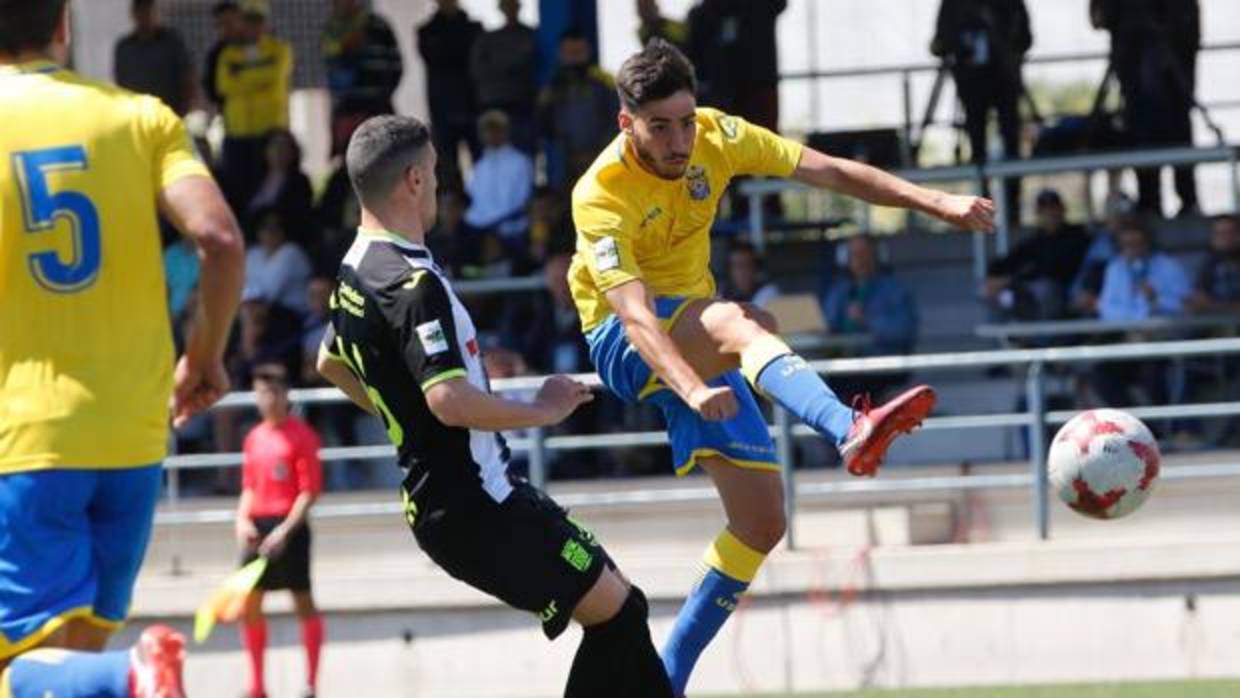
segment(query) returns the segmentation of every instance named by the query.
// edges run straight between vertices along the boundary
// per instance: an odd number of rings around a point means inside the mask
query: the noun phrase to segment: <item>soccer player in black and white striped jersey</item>
[[[587,387],[562,375],[549,378],[530,404],[491,395],[472,321],[423,242],[434,219],[436,202],[435,153],[428,128],[413,117],[382,116],[366,121],[352,137],[346,156],[348,172],[362,208],[362,228],[342,264],[317,368],[362,408],[382,418],[406,476],[401,488],[407,519],[419,546],[447,573],[515,607],[537,615],[549,640],[556,638],[575,619],[585,630],[564,691],[567,698],[670,698],[673,692],[649,634],[647,602],[640,589],[627,583],[598,541],[544,493],[508,473],[508,450],[498,431],[557,424],[592,397]]]

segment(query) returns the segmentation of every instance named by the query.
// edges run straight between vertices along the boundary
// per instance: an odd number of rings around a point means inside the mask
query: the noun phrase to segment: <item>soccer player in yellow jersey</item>
[[[768,553],[785,534],[784,503],[774,446],[749,387],[784,406],[837,445],[850,473],[874,475],[892,439],[916,427],[934,406],[934,392],[918,386],[879,408],[855,411],[842,404],[824,382],[775,333],[773,317],[754,306],[718,300],[709,267],[709,232],[720,197],[734,175],[786,176],[816,187],[827,188],[877,204],[918,210],[970,230],[991,230],[994,210],[990,200],[927,190],[865,165],[824,155],[722,112],[696,106],[694,68],[674,46],[656,39],[624,63],[618,76],[620,134],[574,187],[572,203],[578,246],[568,277],[596,367],[606,386],[626,401],[650,400],[664,411],[678,474],[699,466],[711,476],[723,501],[728,526],[706,552],[706,572],[684,605],[662,655],[677,694],[682,695],[697,657],[719,630]]]
[[[175,114],[157,100],[86,79],[64,68],[70,24],[66,0],[0,0],[0,289],[0,694],[3,698],[96,696],[179,697],[182,638],[168,628],[148,628],[133,651],[99,652],[128,614],[133,583],[148,544],[167,440],[170,396],[175,424],[217,400],[229,388],[222,357],[243,277],[242,247],[235,221]],[[175,365],[156,219],[156,206],[197,245],[201,262],[201,304],[183,357]]]

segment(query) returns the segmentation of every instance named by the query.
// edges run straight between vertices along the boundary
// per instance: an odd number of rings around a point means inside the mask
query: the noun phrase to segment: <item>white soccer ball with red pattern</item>
[[[1049,477],[1051,485],[1061,499],[1076,512],[1092,518],[1109,519],[1124,517],[1140,508],[1149,495],[1160,473],[1161,456],[1158,445],[1150,430],[1138,419],[1122,411],[1110,409],[1097,409],[1081,413],[1065,424],[1056,435],[1049,452]]]

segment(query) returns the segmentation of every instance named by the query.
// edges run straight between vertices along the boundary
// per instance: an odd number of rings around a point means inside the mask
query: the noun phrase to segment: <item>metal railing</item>
[[[1004,183],[1007,179],[1070,172],[1090,173],[1100,171],[1192,164],[1226,163],[1230,171],[1233,210],[1240,211],[1240,150],[1229,145],[1209,148],[1160,148],[1005,161],[993,161],[978,165],[939,167],[895,171],[895,175],[919,184],[972,182],[974,192],[980,195],[990,181],[990,192],[996,202],[996,252],[1002,256],[1009,251],[1011,234],[1007,212],[1010,205]],[[764,250],[765,211],[761,203],[761,197],[786,192],[805,192],[814,191],[811,187],[791,180],[747,180],[739,186],[740,193],[749,199],[749,234],[755,249]],[[975,280],[980,281],[985,277],[987,251],[985,234],[975,232],[973,240],[973,270]]]
[[[1029,473],[1022,475],[1003,475],[906,478],[837,482],[797,483],[793,462],[793,443],[796,438],[816,435],[807,426],[795,424],[787,412],[776,406],[771,430],[784,477],[788,515],[788,545],[796,545],[795,514],[799,496],[863,493],[888,494],[1033,487],[1035,526],[1040,539],[1049,537],[1049,519],[1045,427],[1068,421],[1076,412],[1047,410],[1045,399],[1045,367],[1049,365],[1114,360],[1201,356],[1240,353],[1240,338],[1077,347],[970,352],[813,361],[810,366],[819,373],[852,374],[983,368],[993,366],[1026,366],[1026,412],[930,417],[922,427],[929,430],[1025,427],[1029,434]],[[513,450],[527,452],[532,482],[545,485],[549,451],[666,444],[664,432],[550,436],[540,429],[531,429],[528,437],[509,441]],[[178,473],[182,469],[241,465],[241,453],[171,456],[167,461],[171,507],[156,516],[159,524],[193,524],[231,521],[232,509],[186,511],[178,509]],[[556,497],[567,506],[606,506],[710,500],[717,496],[710,487],[682,487],[594,493],[569,493]],[[1145,420],[1240,416],[1240,401],[1130,408],[1129,412]],[[315,517],[398,515],[401,508],[395,502],[325,503],[315,508]],[[1240,464],[1218,463],[1164,469],[1167,479],[1240,476]],[[394,458],[395,452],[391,446],[362,446],[322,449],[323,459],[349,458],[354,459]],[[293,390],[290,398],[297,403],[343,402],[345,398],[334,389]],[[495,380],[493,390],[500,393],[538,389],[545,376]],[[253,393],[232,393],[218,407],[253,405]],[[595,388],[601,385],[596,374],[582,374],[574,377]]]
[[[914,133],[913,77],[917,75],[936,74],[945,69],[943,63],[926,61],[917,63],[891,64],[865,67],[824,70],[790,71],[780,75],[780,81],[798,81],[810,83],[810,119],[816,128],[820,121],[818,111],[819,104],[818,85],[821,81],[866,78],[899,77],[902,103],[901,126],[906,144],[912,144],[915,138],[920,141],[921,134]],[[1023,66],[1057,65],[1071,63],[1104,62],[1109,60],[1109,52],[1100,51],[1028,56],[1023,62]],[[1230,41],[1205,44],[1200,49],[1201,56],[1240,50],[1240,42]],[[931,90],[931,103],[922,119],[922,127],[943,123],[935,117],[934,90]],[[1232,100],[1219,100],[1201,105],[1208,110],[1237,108],[1240,104]],[[809,36],[811,44],[817,37],[817,33],[811,29]],[[818,53],[811,48],[811,59]]]

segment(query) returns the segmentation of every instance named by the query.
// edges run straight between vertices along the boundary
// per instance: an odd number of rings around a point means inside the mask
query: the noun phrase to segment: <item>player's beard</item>
[[[659,177],[668,180],[676,180],[682,178],[687,170],[689,161],[687,157],[682,164],[673,164],[661,162],[646,149],[639,144],[636,139],[631,139],[635,152],[649,170]]]

